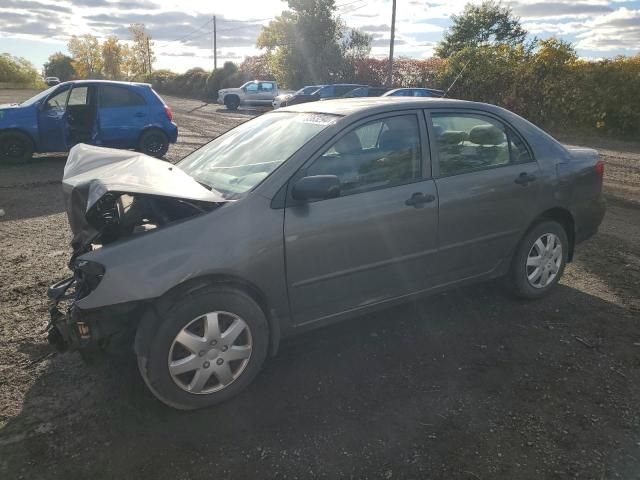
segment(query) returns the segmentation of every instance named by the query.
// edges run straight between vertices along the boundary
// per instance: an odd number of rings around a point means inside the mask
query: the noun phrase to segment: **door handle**
[[[430,194],[425,195],[416,191],[410,198],[405,201],[405,205],[409,206],[413,206],[417,208],[423,205],[423,204],[432,202],[435,200],[435,196]]]
[[[527,174],[526,172],[523,172],[513,181],[517,184],[524,186],[528,185],[527,184],[536,180],[536,176],[534,175]]]
[[[144,112],[138,112],[134,114],[136,115],[134,116],[138,117],[142,117],[146,116]]]

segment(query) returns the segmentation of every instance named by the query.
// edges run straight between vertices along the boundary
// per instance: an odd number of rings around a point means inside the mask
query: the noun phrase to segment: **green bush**
[[[39,73],[30,62],[23,58],[13,56],[7,53],[2,53],[0,56],[0,83],[7,83],[21,85],[28,87],[41,88],[45,87],[44,82]]]

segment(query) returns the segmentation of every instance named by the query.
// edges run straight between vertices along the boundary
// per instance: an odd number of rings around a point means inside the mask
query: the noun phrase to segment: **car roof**
[[[340,115],[344,116],[367,111],[371,113],[382,113],[386,111],[392,111],[400,108],[472,108],[493,111],[499,108],[488,104],[469,101],[434,97],[366,97],[362,98],[346,98],[299,104],[282,108],[277,111],[285,111],[309,113],[318,113]]]
[[[98,84],[117,85],[124,86],[151,87],[151,83],[135,82],[129,82],[109,80],[74,80],[70,81],[64,82],[59,85],[72,84]]]

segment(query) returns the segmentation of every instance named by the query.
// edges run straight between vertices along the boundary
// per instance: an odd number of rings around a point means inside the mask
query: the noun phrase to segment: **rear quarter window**
[[[100,108],[113,108],[122,107],[141,106],[146,105],[144,98],[139,94],[127,88],[115,86],[100,86]]]

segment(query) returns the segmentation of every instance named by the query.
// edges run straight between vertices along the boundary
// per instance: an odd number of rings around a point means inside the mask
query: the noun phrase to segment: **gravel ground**
[[[53,355],[41,332],[48,318],[44,292],[48,285],[66,275],[69,235],[59,186],[65,156],[42,156],[22,165],[0,166],[0,207],[6,211],[0,225],[0,479],[103,478],[201,479],[208,478],[323,478],[540,479],[638,479],[640,464],[640,210],[632,202],[639,200],[639,150],[633,144],[598,145],[607,163],[607,192],[628,201],[612,200],[599,235],[582,245],[556,292],[540,302],[521,302],[506,297],[496,283],[465,288],[316,331],[286,342],[250,388],[227,404],[197,412],[177,412],[164,407],[146,391],[132,360],[85,366],[77,355]],[[172,162],[257,112],[228,113],[196,101],[167,97],[180,127],[180,143],[169,150]],[[18,99],[27,92],[0,92],[0,103]]]

